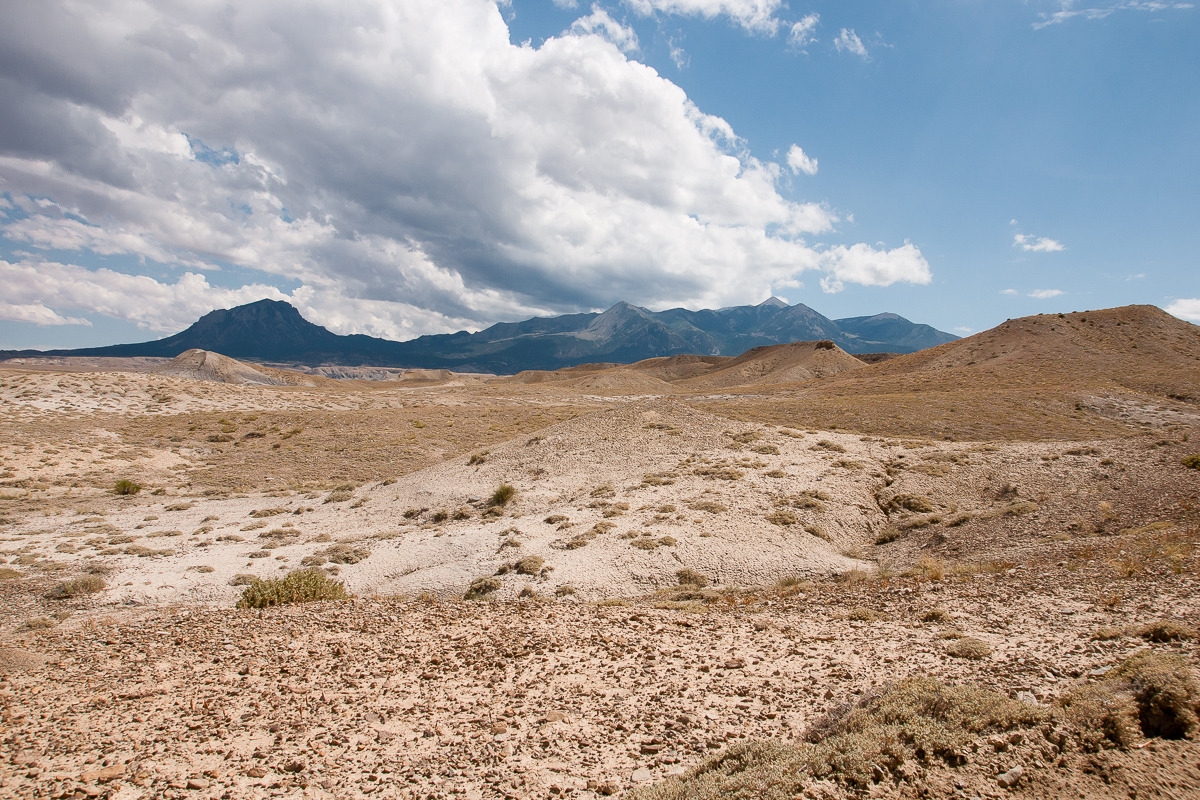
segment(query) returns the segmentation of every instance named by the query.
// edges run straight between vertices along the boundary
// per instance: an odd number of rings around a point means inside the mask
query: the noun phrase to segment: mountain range
[[[602,313],[583,313],[496,324],[482,331],[422,336],[402,343],[358,334],[342,336],[305,320],[289,302],[263,300],[230,309],[212,310],[183,332],[155,341],[70,350],[32,351],[0,351],[0,358],[66,356],[173,358],[190,349],[201,349],[244,360],[307,365],[381,366],[511,374],[524,370],[552,370],[594,362],[632,363],[649,358],[678,355],[736,356],[752,348],[798,341],[830,340],[849,353],[909,353],[953,341],[958,337],[889,313],[832,320],[802,304],[791,305],[773,297],[757,305],[694,311],[680,308],[654,312],[622,301]]]

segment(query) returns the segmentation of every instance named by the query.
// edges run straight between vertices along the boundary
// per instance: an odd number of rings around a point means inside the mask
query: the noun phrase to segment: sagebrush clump
[[[264,608],[274,606],[318,601],[347,600],[349,597],[342,582],[331,579],[320,569],[303,569],[291,573],[280,579],[253,579],[237,604],[237,608]]]
[[[49,597],[56,599],[68,599],[99,592],[106,588],[106,582],[97,575],[85,575],[59,584],[49,593]]]
[[[114,493],[118,495],[127,496],[135,495],[140,492],[143,487],[141,485],[126,479],[119,479],[114,486]]]
[[[501,508],[505,507],[516,498],[517,490],[512,485],[506,484],[501,484],[493,493],[489,499],[489,505],[494,508]]]

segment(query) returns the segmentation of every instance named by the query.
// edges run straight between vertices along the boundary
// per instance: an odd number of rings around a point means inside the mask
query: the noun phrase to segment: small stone
[[[268,773],[266,769],[260,766],[254,766],[248,769],[247,769],[245,774],[249,777],[254,778],[264,778]]]
[[[998,776],[997,781],[1000,787],[1007,789],[1016,785],[1019,781],[1023,774],[1023,768],[1019,765]]]
[[[492,724],[489,729],[492,734],[502,734],[507,732],[507,727],[506,723],[502,722],[497,722]]]
[[[209,788],[210,783],[207,779],[201,778],[189,778],[186,784],[186,788],[190,790],[199,790]]]
[[[494,741],[499,742],[505,742],[509,738],[510,734],[506,733],[499,733],[494,736]]]
[[[651,780],[653,776],[650,770],[644,767],[639,767],[633,771],[631,777],[634,782],[646,782]]]
[[[555,711],[550,711],[545,714],[544,719],[547,722],[558,722],[566,720],[566,716],[563,712]]]
[[[296,760],[288,763],[283,767],[284,771],[291,773],[297,773],[303,771],[305,768],[305,763],[301,760]]]

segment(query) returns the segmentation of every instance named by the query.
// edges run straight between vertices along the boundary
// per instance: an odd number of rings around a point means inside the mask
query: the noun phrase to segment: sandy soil
[[[1200,472],[1183,466],[1200,434],[1183,401],[1106,391],[1068,408],[1066,429],[1105,436],[946,441],[940,412],[904,421],[908,436],[812,427],[779,411],[813,390],[809,383],[717,395],[647,394],[643,384],[597,375],[531,384],[451,381],[420,386],[350,381],[317,386],[240,386],[143,373],[0,370],[0,794],[15,797],[595,797],[648,786],[750,738],[795,743],[823,713],[907,674],[978,683],[1045,708],[1142,648],[1200,659],[1195,639],[1151,643],[1133,633],[1138,625],[1168,618],[1196,628]],[[1195,796],[1200,790],[1195,743],[1153,740],[1136,749],[1089,752],[1051,727],[1000,746],[985,735],[960,767],[913,763],[870,789],[872,796],[1055,797]],[[343,581],[358,600],[255,611],[233,610],[247,576],[271,578],[311,565]],[[55,595],[64,580],[101,576],[104,589],[68,598]],[[947,648],[964,635],[991,648],[981,661],[953,657]],[[847,412],[848,399],[824,397],[840,414],[885,413],[873,397]],[[481,577],[499,584],[480,602],[459,599]],[[806,796],[845,797],[849,788],[817,780]],[[516,498],[498,506],[489,499],[502,484],[515,487]],[[996,778],[1018,764],[1024,776],[1006,790]],[[142,484],[137,495],[113,494],[117,478]]]

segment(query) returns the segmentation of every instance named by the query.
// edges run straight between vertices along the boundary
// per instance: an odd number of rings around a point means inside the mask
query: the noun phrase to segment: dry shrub
[[[650,486],[657,486],[674,485],[674,477],[677,477],[676,473],[668,472],[661,472],[657,473],[647,473],[643,475],[642,484],[643,487]]]
[[[250,517],[255,518],[265,518],[286,513],[288,509],[282,508],[267,508],[269,509],[252,510],[249,514]]]
[[[685,568],[675,571],[679,586],[693,586],[702,588],[707,586],[709,582],[706,576],[691,568]]]
[[[823,540],[830,541],[830,537],[826,531],[821,526],[814,524],[807,524],[803,527],[806,532]]]
[[[606,483],[597,487],[590,492],[590,496],[594,498],[601,497],[613,497],[615,494],[615,489],[611,484]]]
[[[748,444],[763,438],[763,432],[753,430],[749,430],[732,436],[733,441],[743,444]]]
[[[346,543],[338,543],[324,550],[320,555],[326,556],[330,562],[338,564],[355,564],[367,558],[370,554],[370,550],[363,548],[357,548],[350,544]]]
[[[898,494],[889,500],[885,509],[890,513],[901,509],[916,513],[930,513],[935,509],[929,499],[922,496],[910,494]]]
[[[728,510],[726,506],[720,503],[712,501],[700,501],[689,504],[689,509],[715,514],[722,513]]]
[[[875,545],[880,545],[890,543],[901,538],[904,532],[898,527],[892,526],[886,528],[877,535],[874,541]]]
[[[549,516],[543,520],[544,523],[554,525],[570,521],[567,516],[559,514],[555,514]]]
[[[846,451],[845,447],[837,443],[823,439],[820,440],[810,449],[815,450],[824,450],[839,453],[845,453]]]
[[[316,601],[345,600],[349,598],[342,583],[329,578],[322,571],[315,569],[305,569],[293,572],[281,579],[253,579],[237,604],[237,608],[264,608],[279,605],[303,603]]]
[[[783,509],[766,516],[767,521],[780,526],[790,526],[798,523],[799,519],[795,513],[789,510]]]
[[[576,591],[574,587],[568,584],[565,584],[558,587],[555,591],[555,595],[559,597],[575,595]]]
[[[499,590],[502,586],[502,582],[497,578],[489,576],[474,579],[464,596],[464,599],[469,600],[481,599],[492,592]]]
[[[233,586],[249,586],[256,580],[255,576],[248,574],[237,574],[230,580],[228,585]]]
[[[335,489],[324,499],[323,503],[327,504],[331,503],[344,502],[350,500],[353,496],[353,491],[344,489]]]
[[[760,454],[771,455],[779,455],[780,451],[778,447],[774,445],[762,445],[751,448],[753,451]]]
[[[946,620],[950,617],[949,612],[944,608],[939,606],[924,611],[920,616],[921,621],[927,623],[938,622]]]
[[[543,558],[536,556],[528,556],[516,562],[514,566],[516,573],[524,575],[537,575],[541,570],[545,562]]]
[[[0,567],[0,580],[8,580],[22,577],[23,573],[17,570],[7,567]]]
[[[953,657],[971,660],[981,660],[987,657],[991,652],[991,648],[987,643],[972,637],[963,637],[955,640],[947,647],[947,653]]]
[[[1193,454],[1183,458],[1182,461],[1183,466],[1192,469],[1200,470],[1200,454]]]
[[[48,595],[51,599],[69,599],[99,592],[106,588],[106,582],[97,575],[85,575],[58,584]]]
[[[113,492],[118,495],[134,495],[140,492],[143,487],[135,482],[125,479],[121,479],[116,481]]]
[[[636,788],[626,796],[632,800],[784,800],[803,795],[807,784],[816,779],[832,779],[864,790],[904,763],[915,760],[928,764],[940,760],[960,764],[966,744],[982,733],[1038,725],[1051,718],[1048,710],[1015,701],[977,685],[948,686],[930,678],[909,678],[862,699],[855,705],[842,705],[807,730],[805,743],[796,744],[754,741],[733,747],[679,776],[646,788]]]
[[[872,609],[865,607],[854,607],[848,613],[848,619],[855,621],[872,622],[881,619],[882,615]]]
[[[1113,627],[1102,627],[1091,634],[1091,639],[1097,641],[1110,641],[1118,639],[1125,635],[1125,629]]]
[[[745,473],[741,470],[736,469],[730,466],[717,466],[713,467],[702,467],[694,470],[694,474],[708,479],[733,480],[737,480],[743,477]]]
[[[475,466],[480,465],[486,462],[489,451],[484,450],[473,454],[469,458],[467,464],[469,466]]]
[[[1160,620],[1135,629],[1133,633],[1149,641],[1158,643],[1196,639],[1199,634],[1195,629],[1184,624],[1169,620]]]
[[[1114,746],[1124,749],[1134,746],[1142,736],[1170,739],[1194,738],[1200,730],[1200,682],[1184,657],[1145,650],[1132,656],[1106,673],[1101,681],[1077,688],[1066,695],[1062,701],[1067,718],[1080,730],[1084,745],[1090,749]]]

